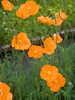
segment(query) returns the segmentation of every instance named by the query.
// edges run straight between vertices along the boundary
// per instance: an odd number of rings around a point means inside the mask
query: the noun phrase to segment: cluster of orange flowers
[[[36,4],[36,2],[32,0],[29,0],[31,1],[27,1],[24,5],[23,3],[18,10],[17,12],[16,10],[16,15],[21,18],[24,19],[25,19],[31,15],[35,16],[34,15],[39,11],[40,6]],[[1,2],[4,9],[5,10],[12,11],[12,10],[14,6],[12,3],[7,0],[5,0],[1,1]]]
[[[11,45],[13,47],[16,49],[21,50],[25,50],[29,49],[28,54],[29,57],[38,58],[42,57],[43,55],[43,53],[49,54],[49,55],[54,53],[54,51],[56,48],[56,44],[61,42],[63,39],[58,35],[60,34],[54,34],[53,37],[54,38],[52,41],[52,37],[48,37],[43,43],[44,44],[44,48],[42,48],[42,46],[31,45],[31,43],[26,34],[27,33],[21,32],[17,35],[17,37],[14,35]]]
[[[67,19],[67,16],[64,12],[63,13],[61,8],[60,12],[55,13],[55,19],[52,19],[47,16],[48,17],[41,16],[37,18],[37,21],[39,21],[45,24],[58,26],[63,22],[63,20]]]
[[[47,81],[47,85],[49,86],[51,91],[55,92],[59,91],[61,87],[65,86],[65,81],[66,81],[62,74],[58,72],[58,68],[55,66],[48,65],[44,65],[42,68],[41,72],[40,73],[40,77],[45,80]]]
[[[56,49],[57,45],[56,47],[56,43],[53,39],[52,41],[52,37],[49,37],[43,42],[44,46],[44,53],[49,54],[53,54],[55,49]],[[61,37],[60,36],[60,38],[61,38]]]
[[[29,50],[28,55],[29,57],[38,58],[42,57],[43,55],[43,53],[49,54],[49,55],[54,53],[54,51],[56,48],[56,44],[61,42],[63,40],[59,35],[59,34],[56,35],[55,33],[53,36],[54,40],[52,40],[52,37],[50,37],[46,38],[44,42],[43,41],[44,47],[43,49],[41,46],[36,46],[32,45]]]
[[[7,84],[0,82],[0,100],[12,100],[12,96],[13,98],[11,91],[10,93],[10,88]]]
[[[21,18],[24,19],[25,19],[30,16],[33,15],[34,16],[39,10],[40,6],[36,4],[36,2],[32,0],[28,0],[30,1],[25,2],[25,4],[22,4],[18,10],[17,12],[16,10],[16,15]],[[62,13],[62,9],[60,9],[60,12],[55,13],[55,19],[52,19],[47,16],[48,17],[41,16],[37,18],[37,21],[39,21],[45,24],[59,26],[63,21],[63,20],[67,19],[67,15],[63,12]],[[4,8],[4,10],[12,11],[12,10],[14,6],[12,3],[7,0],[3,0],[2,2],[1,0],[2,5]]]

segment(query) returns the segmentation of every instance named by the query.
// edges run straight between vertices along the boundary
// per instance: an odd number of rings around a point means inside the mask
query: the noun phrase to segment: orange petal
[[[54,33],[53,38],[56,43],[58,43],[62,42],[63,39],[58,35],[60,34],[55,34]]]
[[[0,88],[1,90],[5,90],[6,94],[7,93],[10,91],[10,87],[5,83],[0,82]]]
[[[68,19],[67,18],[67,17],[66,13],[62,12],[62,9],[60,9],[60,12],[55,13],[55,17],[56,17],[60,16],[62,20]]]
[[[49,54],[50,55],[54,53],[54,49],[52,50],[50,50],[46,48],[44,48],[44,53]]]
[[[38,4],[34,9],[32,14],[34,17],[35,13],[36,15],[39,10],[40,6]]]
[[[14,35],[11,45],[13,47],[15,47],[16,41],[16,36]]]
[[[67,17],[66,13],[62,12],[61,13],[62,9],[61,8],[60,13],[60,17],[61,16],[63,20],[67,19]]]
[[[17,44],[15,44],[15,49],[19,50],[17,49],[19,49],[19,45]]]
[[[50,25],[54,25],[55,21],[54,23],[54,19],[53,21],[50,17],[47,21],[47,24]]]
[[[41,16],[37,18],[37,21],[39,21],[45,24],[47,23],[48,17]]]
[[[18,10],[17,12],[16,10],[16,15],[21,18],[24,19],[26,19],[29,15],[29,14],[25,6],[25,4],[22,4]]]
[[[63,21],[60,16],[56,18],[56,21],[54,18],[53,22],[54,20],[54,25],[57,26],[61,25]]]
[[[49,89],[54,92],[58,92],[60,90],[60,86],[53,86]]]
[[[12,93],[9,92],[7,95],[6,100],[12,100],[12,97],[13,99]]]

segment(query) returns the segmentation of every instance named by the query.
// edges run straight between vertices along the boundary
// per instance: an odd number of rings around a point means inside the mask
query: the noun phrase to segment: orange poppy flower
[[[48,17],[41,16],[37,18],[37,21],[39,21],[45,24],[47,23]]]
[[[31,0],[32,1],[28,1],[24,4],[22,4],[16,13],[17,16],[21,18],[25,19],[31,15],[33,15],[34,16],[38,11],[40,7],[41,6],[37,5],[35,1]]]
[[[55,80],[57,75],[58,75],[58,68],[54,66],[48,65],[44,65],[42,68],[41,72],[40,73],[40,77],[45,80],[55,81],[53,80]]]
[[[60,16],[57,16],[56,19],[53,19],[54,25],[57,26],[61,25],[61,24],[63,21]]]
[[[0,100],[12,100],[12,96],[13,98],[12,93],[10,93],[10,88],[7,84],[0,82]]]
[[[43,55],[43,48],[40,46],[33,45],[29,48],[28,55],[29,57],[38,58],[42,57]]]
[[[14,36],[11,44],[12,48],[13,46],[15,49],[24,50],[30,49],[29,48],[31,45],[30,40],[28,39],[26,34],[22,32],[21,32],[16,36],[18,37]]]
[[[65,81],[66,81],[64,77],[63,77],[61,73],[58,73],[58,74],[55,80],[53,81],[52,82],[50,78],[47,82],[48,87],[49,86],[51,91],[56,92],[62,87],[65,86]]]
[[[52,37],[49,37],[43,42],[44,46],[44,53],[49,54],[53,54],[55,49],[56,49],[56,44],[54,40],[52,40]]]
[[[60,12],[55,13],[55,17],[56,17],[60,16],[62,20],[63,18],[63,20],[67,19],[67,15],[63,12],[62,11],[61,13],[62,9],[60,9]]]
[[[53,38],[56,43],[58,43],[62,42],[63,39],[58,35],[60,34],[53,34]]]
[[[1,1],[1,2],[4,9],[5,10],[12,11],[12,10],[14,6],[12,3],[7,0],[5,0]]]

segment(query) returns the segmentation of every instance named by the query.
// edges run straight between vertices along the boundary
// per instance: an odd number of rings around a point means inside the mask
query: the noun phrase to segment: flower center
[[[48,46],[50,44],[48,43],[45,45]]]
[[[47,19],[45,20],[48,20],[48,16]]]
[[[35,53],[37,53],[37,50],[35,50]]]
[[[6,6],[7,8],[8,4],[6,4]]]
[[[57,81],[55,79],[55,83],[57,83]]]
[[[48,71],[48,75],[49,74],[52,72]]]
[[[19,44],[20,43],[23,41],[19,40]]]
[[[28,9],[30,12],[31,8],[31,7],[29,7]]]

